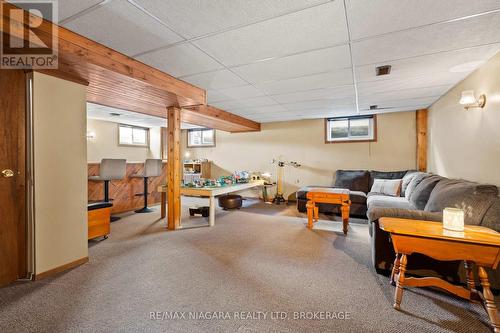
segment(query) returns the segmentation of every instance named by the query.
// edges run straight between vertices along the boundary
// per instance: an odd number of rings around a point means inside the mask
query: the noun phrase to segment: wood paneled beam
[[[428,110],[426,109],[416,110],[416,123],[417,145],[417,169],[424,172],[427,171],[427,158],[428,136]]]
[[[175,230],[180,227],[181,213],[181,203],[180,192],[181,180],[180,147],[181,125],[181,109],[176,107],[169,107],[167,111],[168,132],[167,147],[168,151],[167,156],[167,216],[168,219],[167,226],[168,230]]]
[[[182,121],[188,123],[229,132],[242,132],[261,131],[261,124],[237,115],[224,111],[212,106],[206,105],[208,106],[199,106],[191,108],[182,108],[181,119]]]

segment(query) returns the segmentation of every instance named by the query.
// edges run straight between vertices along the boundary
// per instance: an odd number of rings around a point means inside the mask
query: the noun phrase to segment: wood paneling
[[[253,121],[216,108],[217,107],[201,105],[193,108],[183,108],[181,116],[181,120],[184,122],[206,127],[217,129],[229,132],[241,132],[260,131],[261,127],[261,124]]]
[[[167,211],[168,225],[168,230],[174,230],[180,228],[181,210],[180,194],[181,176],[181,164],[180,147],[181,125],[181,110],[175,107],[171,107],[167,109],[168,115],[168,139],[167,146],[168,150],[167,165],[167,199],[168,207]]]
[[[26,275],[26,210],[25,206],[26,176],[25,168],[26,158],[25,135],[26,100],[25,87],[25,73],[21,70],[0,70],[0,196],[0,287]]]
[[[144,167],[144,163],[127,163],[126,174],[126,178],[122,180],[114,180],[110,182],[109,190],[113,205],[111,213],[119,213],[139,209],[143,207],[144,199],[142,195],[138,195],[144,193],[144,184],[142,178],[130,178],[131,175],[143,172]],[[153,205],[161,202],[161,194],[156,191],[157,186],[165,183],[167,172],[167,163],[163,163],[162,175],[158,177],[153,177],[149,178],[149,189],[150,193],[148,197],[148,204]],[[88,181],[88,198],[89,202],[102,201],[104,197],[104,186],[102,181]],[[99,163],[92,163],[88,165],[88,175],[99,175]]]
[[[417,110],[416,115],[416,122],[417,144],[417,170],[425,172],[427,169],[427,158],[428,136],[427,134],[428,130],[428,109],[420,109],[422,110]]]

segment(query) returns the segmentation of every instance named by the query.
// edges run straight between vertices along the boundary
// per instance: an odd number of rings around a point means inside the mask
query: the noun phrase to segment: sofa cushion
[[[409,170],[406,174],[402,179],[401,187],[401,191],[400,195],[405,197],[405,193],[407,188],[414,176],[418,174],[415,170]]]
[[[481,223],[482,226],[492,229],[498,232],[500,232],[500,198],[496,197],[494,200],[490,206],[490,207],[486,212]]]
[[[429,199],[431,193],[438,182],[444,179],[443,177],[436,175],[431,175],[424,178],[415,188],[411,193],[409,201],[411,205],[414,209],[423,210],[425,207]]]
[[[441,211],[446,207],[452,207],[464,210],[465,216],[465,224],[480,225],[483,218],[486,212],[490,207],[498,195],[498,188],[493,185],[483,185],[463,180],[449,179],[443,179],[434,188],[425,207],[425,210],[434,212]]]
[[[362,204],[366,204],[367,200],[367,196],[364,192],[358,191],[350,191],[350,199],[352,203]]]
[[[411,194],[415,188],[419,185],[422,180],[429,176],[430,176],[430,174],[422,172],[416,172],[409,183],[405,191],[405,197],[409,202]]]
[[[370,179],[369,188],[371,189],[372,186],[375,179],[401,179],[406,175],[407,171],[387,171],[389,172],[381,171],[370,171]]]
[[[409,201],[404,197],[400,197],[388,196],[374,193],[370,193],[367,198],[367,205],[369,210],[375,207],[388,208],[393,208],[410,209],[411,207]]]
[[[419,210],[404,209],[398,208],[377,207],[373,207],[368,210],[367,215],[369,221],[372,222],[376,221],[383,217],[392,217],[406,219],[410,219],[432,221],[438,222],[442,221],[442,213],[438,212],[427,212]]]
[[[365,193],[369,192],[369,172],[361,170],[337,170],[335,180],[335,187],[348,189],[352,191],[360,191]]]

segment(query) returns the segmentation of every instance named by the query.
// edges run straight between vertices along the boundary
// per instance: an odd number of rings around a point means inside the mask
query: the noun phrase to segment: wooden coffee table
[[[477,226],[465,226],[464,232],[458,232],[448,231],[442,227],[442,223],[394,218],[381,218],[379,222],[380,228],[390,233],[396,255],[391,278],[392,283],[397,282],[395,294],[394,308],[400,310],[404,287],[438,287],[462,298],[472,301],[482,301],[495,332],[500,332],[500,322],[487,274],[485,268],[497,269],[500,258],[500,234],[488,228]],[[421,278],[405,277],[405,274],[408,258],[406,257],[414,253],[420,253],[438,260],[447,261],[464,260],[467,277],[467,288],[455,285],[436,277],[427,277]],[[474,273],[471,268],[471,263],[475,263],[478,267],[478,275],[483,289],[482,293],[475,289]]]
[[[343,233],[347,235],[350,209],[351,200],[350,202],[350,191],[346,189],[322,188],[310,188],[306,196],[308,200],[306,205],[308,218],[308,228],[312,230],[313,223],[318,221],[319,215],[319,210],[317,206],[318,203],[324,203],[340,205],[341,212],[343,223]]]

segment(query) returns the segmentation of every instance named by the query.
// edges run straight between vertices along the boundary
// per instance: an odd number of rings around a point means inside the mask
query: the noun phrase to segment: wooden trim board
[[[35,274],[33,279],[36,280],[41,280],[59,273],[79,266],[88,262],[89,260],[89,256],[82,258],[57,267],[47,271],[41,273]]]

